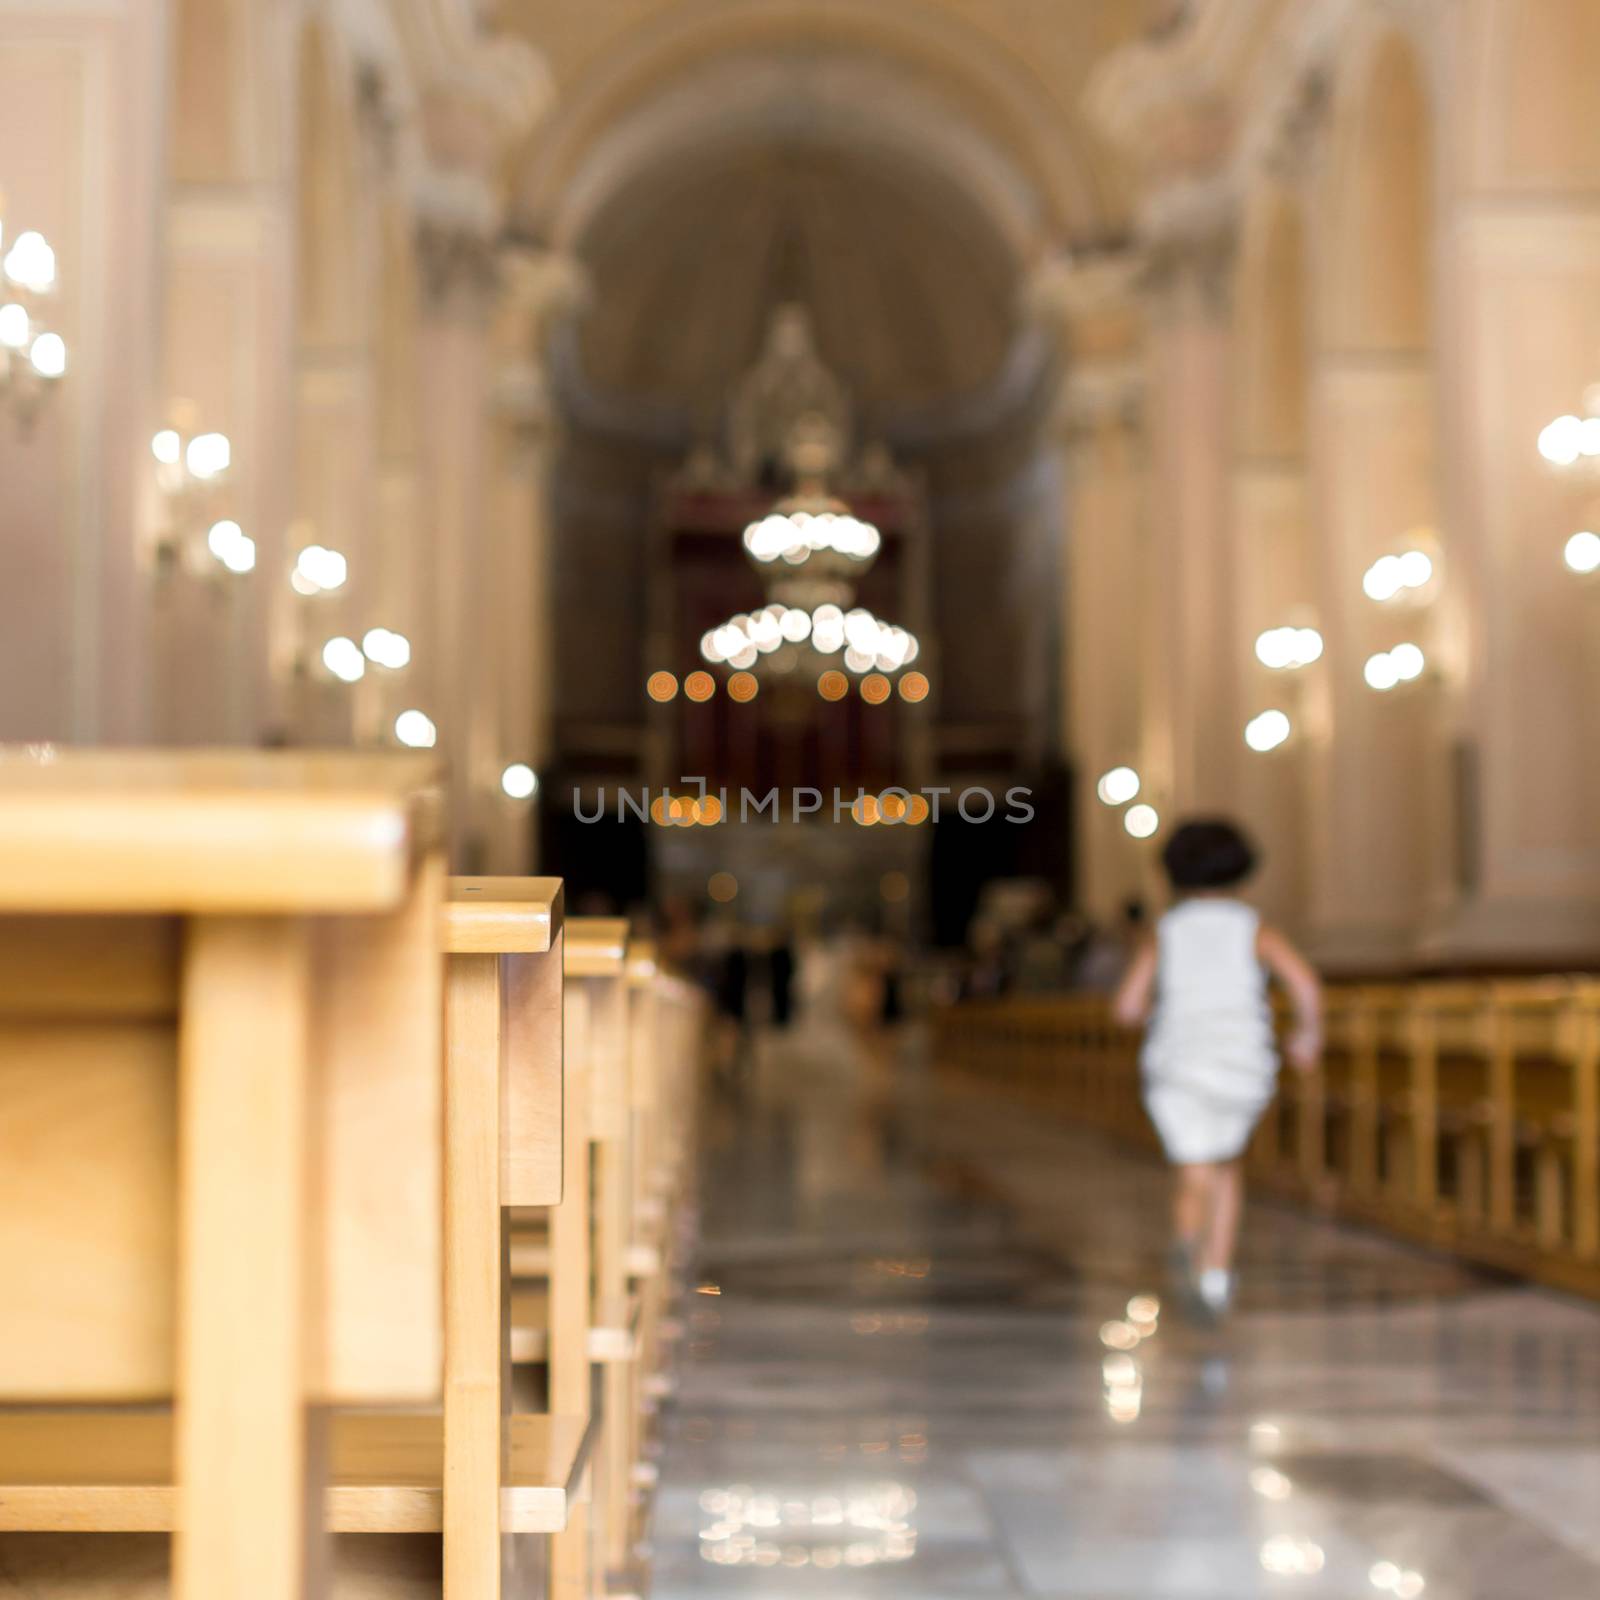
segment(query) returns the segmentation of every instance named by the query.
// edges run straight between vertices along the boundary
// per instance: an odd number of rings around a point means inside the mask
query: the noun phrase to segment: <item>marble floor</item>
[[[1153,1160],[974,1096],[931,1087],[913,1049],[871,1064],[841,1039],[813,1036],[768,1049],[743,1103],[722,1102],[709,1119],[697,1277],[685,1308],[678,1390],[664,1417],[665,1450],[654,1534],[655,1600],[1061,1597],[1083,1600],[1244,1600],[1256,1596],[1538,1600],[1591,1600],[1600,1584],[1600,1308],[1494,1280],[1372,1236],[1261,1204],[1247,1218],[1240,1307],[1225,1329],[1200,1331],[1160,1304],[1166,1184]]]

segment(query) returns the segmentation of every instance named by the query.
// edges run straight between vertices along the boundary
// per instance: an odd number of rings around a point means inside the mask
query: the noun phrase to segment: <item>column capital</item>
[[[500,220],[486,184],[478,173],[469,169],[430,167],[418,175],[412,185],[418,258],[424,295],[430,309],[459,311],[479,320],[491,315],[498,281],[496,249]]]
[[[1146,381],[1143,360],[1137,353],[1115,361],[1103,361],[1070,368],[1062,376],[1046,418],[1048,431],[1061,443],[1071,449],[1120,430],[1130,435],[1138,430],[1144,415]]]
[[[539,358],[561,322],[579,316],[591,302],[591,289],[587,273],[574,255],[518,242],[501,244],[495,257],[499,296],[497,331],[504,358]]]
[[[1144,265],[1138,253],[1130,250],[1083,256],[1056,254],[1039,263],[1028,276],[1021,294],[1026,317],[1051,335],[1061,356],[1072,360],[1115,359],[1136,347],[1142,330],[1138,290]]]
[[[1059,357],[1059,378],[1047,419],[1048,430],[1070,444],[1110,427],[1132,426],[1141,414],[1144,383],[1143,340],[1145,321],[1140,292],[1146,267],[1141,254],[1131,250],[1077,258],[1056,255],[1037,266],[1024,289],[1024,305],[1029,316],[1053,336]]]
[[[1222,317],[1229,307],[1238,234],[1238,198],[1226,175],[1220,173],[1171,181],[1153,193],[1143,209],[1139,229],[1147,264],[1141,283],[1154,313],[1168,312],[1175,303],[1197,304],[1208,313]]]
[[[552,435],[559,426],[559,411],[555,403],[549,348],[557,330],[581,313],[591,299],[588,279],[579,262],[571,255],[519,243],[501,245],[496,262],[498,293],[494,331],[496,370],[494,389],[496,410],[502,419],[531,437]]]

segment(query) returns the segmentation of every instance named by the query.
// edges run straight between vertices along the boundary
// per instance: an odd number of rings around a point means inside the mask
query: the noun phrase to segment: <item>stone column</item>
[[[1148,229],[1145,287],[1151,546],[1148,592],[1156,631],[1151,650],[1150,731],[1168,751],[1172,813],[1230,809],[1236,792],[1241,723],[1232,666],[1237,639],[1232,552],[1227,523],[1230,428],[1227,298],[1233,243],[1232,213],[1223,195],[1197,184],[1198,200],[1155,213]]]
[[[451,866],[458,872],[479,872],[488,857],[489,796],[484,792],[496,734],[489,568],[494,539],[489,523],[490,411],[494,367],[491,337],[497,288],[496,262],[488,237],[423,219],[424,306],[420,336],[420,363],[426,377],[421,458],[430,535],[419,543],[419,574],[424,602],[414,647],[413,672],[421,707],[434,719],[449,772]]]
[[[487,795],[486,841],[492,871],[517,874],[531,870],[536,856],[538,795],[530,803],[505,794],[499,780],[506,765],[521,762],[546,777],[552,752],[553,636],[550,475],[559,440],[559,421],[553,401],[545,353],[553,322],[580,306],[584,292],[580,270],[570,257],[517,249],[501,253],[502,302],[495,330],[496,371],[490,454],[489,518],[494,533],[489,594],[492,651],[483,658],[489,681],[482,686],[486,714],[473,721],[479,747],[474,759]]]
[[[149,418],[159,375],[162,286],[158,226],[164,181],[167,9],[155,0],[129,0],[116,6],[0,4],[0,139],[6,244],[26,229],[42,232],[57,253],[57,289],[47,320],[67,343],[68,370],[29,431],[0,414],[0,478],[4,499],[4,535],[0,542],[0,741],[149,741],[149,589],[138,564],[137,509],[148,454]]]
[[[1254,835],[1262,855],[1262,868],[1252,887],[1252,898],[1275,924],[1297,931],[1306,918],[1306,854],[1309,835],[1307,778],[1313,764],[1312,752],[1326,731],[1327,674],[1323,665],[1295,671],[1270,671],[1255,658],[1254,642],[1268,628],[1322,625],[1310,602],[1316,591],[1310,556],[1308,488],[1305,459],[1300,454],[1271,454],[1240,448],[1232,464],[1230,514],[1236,583],[1234,609],[1238,635],[1231,643],[1230,659],[1237,671],[1240,724],[1234,736],[1242,741],[1243,723],[1270,709],[1282,710],[1290,719],[1292,732],[1288,743],[1270,752],[1241,751],[1236,811]]]
[[[1600,943],[1600,663],[1593,644],[1599,612],[1594,589],[1563,568],[1561,547],[1573,530],[1595,527],[1595,480],[1550,467],[1535,450],[1539,430],[1557,414],[1585,412],[1584,392],[1600,378],[1600,151],[1592,137],[1593,84],[1600,69],[1600,32],[1586,0],[1549,0],[1534,11],[1511,0],[1472,0],[1464,7],[1439,142],[1455,156],[1458,190],[1443,223],[1442,399],[1451,583],[1465,591],[1468,611],[1457,718],[1456,774],[1463,818],[1457,902],[1432,933],[1429,952],[1447,960],[1591,960]]]
[[[1111,920],[1130,897],[1147,891],[1149,846],[1128,836],[1120,812],[1097,799],[1096,780],[1113,765],[1133,766],[1145,786],[1140,798],[1163,807],[1170,782],[1168,753],[1145,719],[1151,631],[1141,625],[1146,614],[1150,548],[1145,503],[1146,446],[1143,431],[1144,376],[1139,347],[1143,324],[1133,291],[1134,263],[1119,257],[1082,264],[1051,263],[1030,284],[1030,306],[1057,338],[1063,374],[1048,424],[1060,487],[1065,558],[1061,568],[1061,748],[1070,754],[1074,781],[1075,852],[1082,908],[1098,920]]]
[[[1343,341],[1325,344],[1314,357],[1312,454],[1323,623],[1327,646],[1326,725],[1313,748],[1315,812],[1307,882],[1312,945],[1321,960],[1336,967],[1371,966],[1388,970],[1410,958],[1425,910],[1427,829],[1444,820],[1429,818],[1428,748],[1437,710],[1438,686],[1429,680],[1378,694],[1362,675],[1368,657],[1408,640],[1432,653],[1431,623],[1424,613],[1377,605],[1363,591],[1363,574],[1380,556],[1407,548],[1412,532],[1436,527],[1431,370],[1425,351],[1383,350]]]

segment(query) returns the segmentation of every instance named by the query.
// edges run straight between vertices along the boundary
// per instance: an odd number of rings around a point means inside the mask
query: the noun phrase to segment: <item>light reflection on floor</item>
[[[1590,1599],[1600,1584],[1600,1310],[1472,1275],[1446,1262],[1274,1208],[1258,1207],[1248,1223],[1239,1313],[1224,1331],[1197,1332],[1160,1300],[1165,1184],[1150,1161],[970,1095],[930,1087],[912,1051],[892,1071],[864,1067],[839,1040],[809,1038],[769,1052],[745,1105],[717,1113],[705,1172],[702,1288],[688,1306],[678,1396],[669,1411],[655,1538],[655,1599],[877,1595],[939,1600],[1040,1596],[1095,1600],[1245,1600],[1252,1596]]]

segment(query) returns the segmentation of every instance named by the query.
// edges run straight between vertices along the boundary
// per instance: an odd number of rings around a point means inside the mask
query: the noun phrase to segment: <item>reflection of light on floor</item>
[[[1138,1420],[1142,1406],[1142,1374],[1138,1364],[1129,1353],[1157,1332],[1160,1304],[1156,1296],[1140,1294],[1129,1300],[1125,1318],[1106,1322],[1100,1329],[1100,1340],[1112,1353],[1104,1358],[1102,1367],[1107,1413],[1112,1421],[1123,1424]]]
[[[803,1499],[756,1492],[746,1485],[704,1491],[699,1506],[711,1520],[699,1531],[702,1559],[716,1565],[832,1569],[859,1569],[909,1560],[915,1553],[917,1536],[913,1518],[917,1498],[912,1490],[896,1482],[880,1482],[833,1495]]]
[[[1124,1354],[1111,1354],[1104,1358],[1102,1370],[1108,1416],[1115,1422],[1126,1423],[1138,1419],[1142,1404],[1142,1377],[1138,1364],[1131,1356]]]
[[[1253,1423],[1249,1431],[1249,1439],[1252,1447],[1261,1453],[1271,1453],[1276,1450],[1281,1441],[1281,1431],[1277,1424],[1264,1421]]]
[[[1292,1576],[1311,1575],[1321,1571],[1325,1563],[1325,1554],[1321,1547],[1311,1540],[1294,1538],[1287,1535],[1279,1535],[1267,1541],[1261,1548],[1259,1556],[1261,1566],[1269,1573]]]
[[[1099,1336],[1102,1343],[1112,1350],[1130,1350],[1157,1331],[1160,1306],[1159,1299],[1150,1295],[1136,1295],[1128,1303],[1125,1319],[1112,1319],[1101,1326]]]
[[[1414,1600],[1426,1588],[1426,1581],[1421,1573],[1411,1569],[1403,1569],[1395,1563],[1385,1560],[1375,1564],[1369,1571],[1369,1580],[1376,1589],[1396,1595],[1401,1600]]]
[[[1257,1494],[1269,1500],[1280,1501],[1288,1499],[1292,1492],[1292,1482],[1288,1477],[1270,1466],[1261,1466],[1253,1469],[1249,1476],[1250,1486]]]

